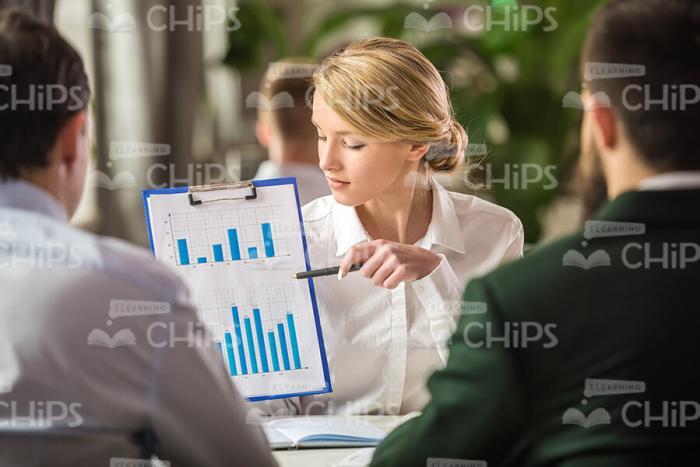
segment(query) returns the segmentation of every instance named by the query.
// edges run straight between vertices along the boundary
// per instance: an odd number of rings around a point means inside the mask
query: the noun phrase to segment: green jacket
[[[700,190],[626,192],[610,202],[594,217],[599,221],[640,223],[644,225],[587,224],[594,233],[609,235],[584,238],[583,231],[538,249],[468,285],[463,298],[461,318],[450,346],[450,356],[445,368],[431,376],[427,385],[433,397],[420,417],[410,420],[391,433],[377,449],[371,466],[421,467],[502,466],[661,466],[700,465],[700,202]],[[660,261],[665,248],[667,261]]]

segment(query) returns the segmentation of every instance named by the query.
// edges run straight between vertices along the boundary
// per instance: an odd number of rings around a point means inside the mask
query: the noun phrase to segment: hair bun
[[[452,172],[462,165],[464,159],[463,155],[466,147],[468,138],[466,132],[460,123],[453,119],[450,124],[447,134],[447,138],[439,142],[431,143],[428,151],[424,157],[430,168],[436,172]]]

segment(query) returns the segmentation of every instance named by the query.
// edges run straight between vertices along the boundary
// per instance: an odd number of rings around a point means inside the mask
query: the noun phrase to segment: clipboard
[[[298,188],[295,177],[261,180],[252,180],[230,183],[187,187],[187,186],[170,188],[143,190],[142,197],[150,248],[152,254],[156,255],[155,242],[149,203],[151,198],[156,195],[166,195],[187,194],[187,199],[190,207],[194,209],[228,201],[241,201],[246,202],[259,199],[260,191],[266,188],[284,185],[291,185],[293,189],[296,207],[296,218],[298,222],[303,250],[304,265],[307,271],[311,270],[308,248],[303,221]],[[245,397],[250,401],[258,401],[312,395],[332,392],[332,387],[315,291],[313,280],[307,278],[314,323],[314,328],[318,341],[318,347],[321,362],[324,387],[317,390],[268,395]]]

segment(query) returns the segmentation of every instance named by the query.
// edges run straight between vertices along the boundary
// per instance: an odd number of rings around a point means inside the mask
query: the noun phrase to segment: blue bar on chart
[[[276,343],[273,331],[268,331],[267,336],[268,334],[268,342],[269,342],[272,361],[274,371],[280,371],[278,356]]]
[[[259,351],[262,365],[262,372],[269,372],[269,367],[267,358],[267,354],[265,346],[264,336],[260,311],[258,308],[254,308],[253,311],[254,318]]]
[[[207,262],[207,258],[205,257],[199,257],[197,260],[198,263],[200,264],[205,263]]]
[[[212,245],[214,257],[215,262],[223,262],[224,258],[223,255],[223,249],[221,244],[216,244]]]
[[[239,243],[238,239],[237,230],[235,229],[227,229],[231,256],[231,260],[240,260],[241,258]]]
[[[233,345],[231,335],[229,332],[225,332],[225,336],[226,350],[228,358],[229,363],[230,375],[234,376],[238,375],[235,360],[233,350]]]
[[[189,254],[188,252],[186,239],[178,239],[177,242],[178,249],[180,260],[180,265],[186,265],[190,264]]]
[[[249,259],[257,259],[258,257],[257,247],[249,247],[248,249],[248,253]]]
[[[216,340],[217,347],[221,357],[225,364],[221,342],[217,341]]]
[[[241,373],[244,375],[248,373],[245,352],[244,348],[239,316],[238,309],[236,306],[232,306],[232,310],[234,325],[234,329],[236,337],[237,343],[237,347],[241,369]]]
[[[252,373],[257,374],[258,372],[258,368],[256,355],[253,340],[253,335],[251,327],[251,322],[249,317],[245,317],[244,320],[245,327],[248,346],[248,350],[250,355],[250,361],[251,365]]]
[[[265,253],[267,257],[274,257],[275,253],[273,241],[272,236],[271,225],[268,223],[261,224],[262,232],[264,243]]]
[[[283,323],[277,323],[277,327],[278,337],[279,337],[282,356],[284,368],[286,370],[290,370],[290,362],[288,354],[286,339]]]
[[[290,341],[292,349],[292,353],[294,361],[294,365],[296,369],[300,369],[301,367],[298,345],[295,327],[293,315],[289,312],[287,315],[287,321],[290,337]]]

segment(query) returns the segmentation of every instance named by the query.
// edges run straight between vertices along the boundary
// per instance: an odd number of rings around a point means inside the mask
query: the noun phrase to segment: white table
[[[330,449],[309,449],[287,450],[278,450],[272,452],[280,467],[327,467],[335,465],[339,462],[352,454],[362,448],[334,448]],[[388,433],[399,424],[404,417],[400,416],[346,416],[349,418],[366,420]]]

